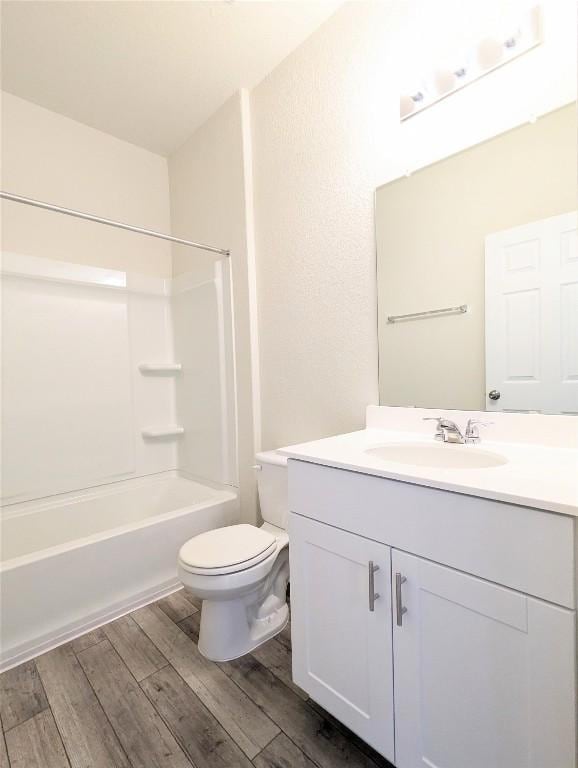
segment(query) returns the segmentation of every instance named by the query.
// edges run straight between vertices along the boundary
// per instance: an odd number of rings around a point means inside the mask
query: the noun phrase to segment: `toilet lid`
[[[187,541],[181,548],[179,556],[182,565],[188,570],[216,571],[223,572],[223,569],[239,570],[261,562],[275,549],[276,539],[272,534],[264,530],[248,524],[239,524],[209,531],[194,537]]]

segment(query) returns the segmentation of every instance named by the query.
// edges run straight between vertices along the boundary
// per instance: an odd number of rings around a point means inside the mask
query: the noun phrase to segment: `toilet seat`
[[[214,576],[233,573],[248,569],[260,563],[275,552],[277,541],[274,535],[262,528],[246,524],[240,524],[208,531],[192,538],[183,545],[179,553],[179,563],[184,570],[194,574]]]

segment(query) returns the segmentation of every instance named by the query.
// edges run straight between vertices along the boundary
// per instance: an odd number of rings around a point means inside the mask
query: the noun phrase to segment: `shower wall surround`
[[[6,504],[178,468],[193,476],[216,482],[235,484],[232,371],[226,340],[230,323],[228,275],[217,261],[212,278],[200,284],[181,276],[173,280],[4,252],[2,272],[3,324],[3,442],[4,456],[2,501]],[[181,363],[181,371],[141,371],[140,365],[176,362]],[[172,431],[177,424],[184,429],[183,435],[149,438],[142,431]]]
[[[169,306],[174,359],[182,365],[182,371],[175,377],[176,419],[186,430],[178,443],[178,467],[199,479],[238,486],[236,450],[235,385],[233,354],[231,291],[229,261],[216,260],[209,267],[207,276],[202,280],[189,272],[173,277],[168,288],[170,292]]]

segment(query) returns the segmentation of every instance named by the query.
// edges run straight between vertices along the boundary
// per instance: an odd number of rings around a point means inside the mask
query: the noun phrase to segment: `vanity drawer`
[[[289,463],[289,507],[292,512],[365,537],[572,609],[576,607],[574,564],[575,537],[574,532],[575,521],[571,517],[501,502],[411,484],[291,459]]]

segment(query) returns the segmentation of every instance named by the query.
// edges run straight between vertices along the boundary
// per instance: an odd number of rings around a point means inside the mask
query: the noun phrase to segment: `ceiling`
[[[3,0],[2,5],[2,86],[5,91],[165,156],[186,141],[187,137],[240,87],[252,88],[335,11],[340,3],[333,0],[239,1],[235,2],[174,0],[87,1],[79,0]]]

